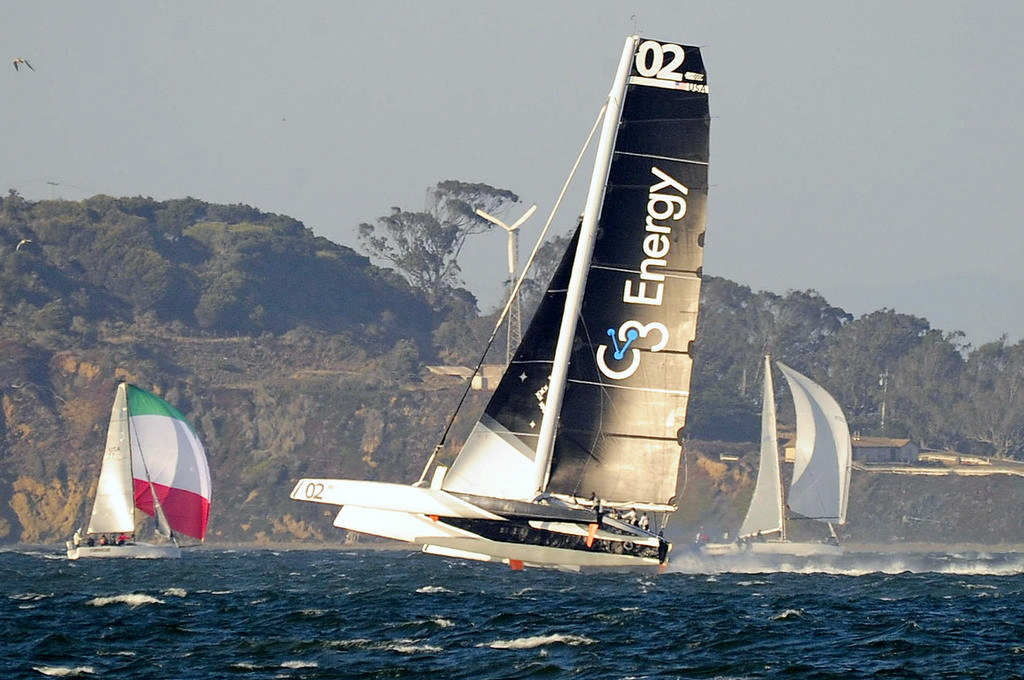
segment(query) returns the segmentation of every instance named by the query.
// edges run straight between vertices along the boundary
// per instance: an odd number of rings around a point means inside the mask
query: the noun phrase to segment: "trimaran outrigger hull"
[[[431,553],[520,565],[614,568],[665,564],[670,547],[660,533],[673,510],[687,405],[701,281],[706,206],[709,121],[706,75],[699,49],[632,36],[627,38],[606,104],[583,217],[512,360],[452,465],[435,467],[431,482],[407,486],[353,480],[301,479],[293,490],[292,499],[342,506],[333,523],[339,528],[414,543]]]

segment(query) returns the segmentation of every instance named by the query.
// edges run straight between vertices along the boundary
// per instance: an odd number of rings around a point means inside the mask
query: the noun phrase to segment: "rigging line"
[[[416,484],[422,485],[430,468],[436,459],[438,453],[445,444],[456,417],[464,404],[472,387],[473,378],[480,372],[486,356],[515,300],[536,257],[578,168],[605,114],[607,107],[606,102],[600,109],[594,124],[570,171],[568,176],[527,261],[499,317],[477,364],[467,382],[466,387],[443,431],[440,440],[432,451]]]

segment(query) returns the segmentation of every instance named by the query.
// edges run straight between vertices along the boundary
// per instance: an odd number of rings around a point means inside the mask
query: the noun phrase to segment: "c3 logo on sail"
[[[658,331],[658,342],[650,347],[649,351],[654,352],[660,351],[667,345],[669,336],[666,326],[659,322],[651,322],[646,325],[634,320],[630,320],[623,323],[618,329],[608,328],[607,333],[611,340],[613,349],[611,356],[616,366],[626,362],[625,367],[615,370],[608,365],[607,357],[609,346],[604,344],[598,346],[596,354],[596,362],[601,373],[607,377],[616,380],[621,380],[632,376],[640,366],[640,351],[632,345],[640,338],[647,338],[652,331]]]

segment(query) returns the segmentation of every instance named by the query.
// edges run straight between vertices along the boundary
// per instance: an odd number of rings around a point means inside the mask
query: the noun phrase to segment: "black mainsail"
[[[425,551],[467,558],[564,567],[611,567],[664,563],[669,547],[657,530],[631,511],[672,512],[688,397],[700,288],[706,206],[709,129],[708,86],[699,48],[632,37],[627,39],[608,101],[583,218],[514,357],[451,468],[437,466],[429,487],[352,480],[302,479],[292,491],[292,499],[341,505],[334,526],[420,544]]]
[[[684,426],[691,371],[690,347],[695,335],[703,251],[707,191],[709,116],[706,77],[699,49],[637,39],[635,45],[604,189],[582,305],[575,331],[546,488],[538,489],[526,478],[521,486],[502,476],[493,487],[480,475],[464,486],[460,477],[472,477],[478,465],[494,471],[495,459],[478,455],[475,438],[489,440],[484,448],[494,452],[494,435],[532,460],[536,454],[555,352],[556,337],[579,235],[574,238],[519,348],[463,453],[452,469],[445,487],[481,494],[527,498],[539,491],[616,503],[669,507],[674,496],[680,453],[679,434]]]

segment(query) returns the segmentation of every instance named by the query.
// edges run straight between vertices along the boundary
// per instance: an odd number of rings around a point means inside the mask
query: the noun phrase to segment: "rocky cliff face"
[[[415,480],[463,387],[457,378],[431,376],[411,385],[387,382],[365,356],[336,361],[320,346],[325,339],[167,337],[134,335],[130,340],[115,337],[92,348],[52,351],[8,341],[0,349],[0,450],[4,464],[0,485],[0,541],[46,543],[62,541],[88,519],[116,380],[126,379],[156,392],[181,409],[202,435],[211,461],[215,494],[209,542],[335,542],[345,538],[331,526],[332,508],[290,501],[288,495],[295,480],[303,476],[329,476],[404,482]],[[877,543],[920,542],[1024,543],[1024,478],[1001,475],[981,477],[919,477],[857,471],[852,477],[849,522],[839,530],[845,541]],[[756,472],[756,445],[713,442],[688,442],[679,480],[679,511],[672,520],[670,535],[683,544],[701,527],[712,536],[736,530],[746,509]],[[486,394],[474,391],[445,451],[451,457],[484,403]],[[821,535],[816,522],[791,525],[795,537]],[[146,360],[124,361],[126,342]]]
[[[392,383],[364,355],[336,361],[323,346],[329,337],[200,338],[133,335],[130,339],[113,337],[89,349],[46,350],[24,343],[6,341],[0,349],[0,447],[4,470],[0,476],[0,542],[53,542],[62,540],[88,520],[116,382],[122,378],[162,396],[181,410],[201,435],[210,460],[215,491],[208,541],[255,542],[321,540],[335,536],[326,508],[291,501],[288,496],[295,479],[305,475],[348,477],[404,482],[415,481],[462,389],[460,380],[433,376],[411,386]],[[456,438],[469,427],[468,419],[455,427]],[[480,408],[482,396],[474,393],[469,406]],[[128,344],[143,360],[127,358]]]

